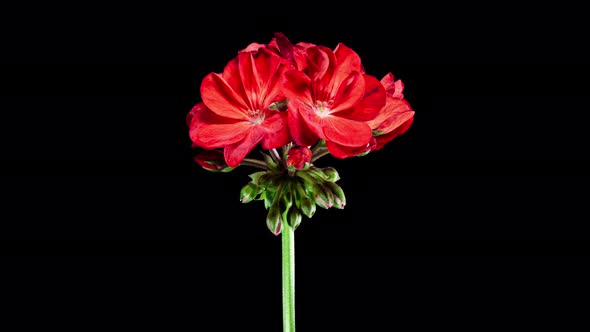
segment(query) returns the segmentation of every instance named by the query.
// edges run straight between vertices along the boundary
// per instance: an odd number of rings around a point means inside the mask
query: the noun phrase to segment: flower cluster
[[[303,42],[292,44],[283,34],[277,33],[268,44],[252,43],[236,55],[225,67],[222,73],[211,73],[203,79],[200,90],[202,100],[189,113],[187,119],[190,137],[194,145],[205,149],[195,159],[205,169],[213,171],[229,171],[240,165],[258,166],[266,171],[252,174],[252,180],[242,191],[242,201],[247,202],[253,199],[263,199],[269,211],[269,228],[276,234],[280,233],[281,222],[288,222],[296,227],[301,220],[301,213],[311,218],[316,204],[324,208],[344,206],[344,195],[335,182],[339,176],[332,168],[321,170],[312,165],[314,160],[329,153],[337,158],[360,156],[379,149],[409,128],[415,114],[403,96],[403,84],[390,73],[380,80],[366,73],[357,53],[343,44],[338,44],[335,49]],[[245,158],[258,144],[270,153],[263,155],[264,161]],[[278,152],[276,148],[282,148],[282,155]]]

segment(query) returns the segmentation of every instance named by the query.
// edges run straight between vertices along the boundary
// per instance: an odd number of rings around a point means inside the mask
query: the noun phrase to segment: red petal
[[[199,110],[205,107],[203,103],[202,102],[197,104],[189,111],[189,112],[186,117],[186,122],[189,127],[191,126],[191,123],[194,116]]]
[[[233,143],[240,139],[245,135],[240,128],[248,124],[247,122],[239,121],[232,119],[221,117],[210,110],[202,103],[198,103],[191,111],[191,122],[189,126],[189,135],[194,144],[209,149],[223,147],[224,145]]]
[[[394,130],[387,134],[374,137],[377,141],[377,145],[374,150],[380,150],[384,145],[392,140],[399,135],[400,135],[406,132],[409,128],[413,122],[414,117],[411,117]]]
[[[291,142],[291,138],[289,134],[288,127],[288,119],[287,112],[275,112],[275,114],[269,117],[265,118],[264,122],[260,125],[264,130],[264,137],[262,141],[262,147],[265,149],[271,149],[281,147]]]
[[[263,136],[263,132],[256,127],[251,127],[251,129],[246,135],[243,139],[233,144],[226,146],[224,150],[224,155],[226,162],[230,167],[234,167],[238,166],[250,151],[262,140]]]
[[[285,35],[279,32],[278,32],[274,34],[274,37],[269,44],[274,44],[278,50],[279,55],[283,58],[292,61],[293,59],[293,52],[294,46]]]
[[[293,59],[296,66],[297,70],[302,71],[306,70],[308,63],[309,59],[307,53],[307,49],[313,47],[317,46],[315,45],[310,43],[300,42],[296,44],[296,45],[293,49]]]
[[[252,128],[252,123],[241,121],[240,122],[230,123],[208,124],[205,123],[200,125],[195,131],[194,137],[193,141],[203,148],[214,148],[223,147],[243,139]]]
[[[414,112],[407,101],[403,99],[398,99],[388,96],[386,104],[375,119],[367,122],[372,129],[382,131],[387,133],[393,130],[414,115]]]
[[[280,57],[274,54],[264,51],[257,54],[254,59],[259,76],[261,89],[261,103],[259,106],[260,109],[266,109],[272,102],[284,99],[285,95],[283,85],[285,72],[292,69],[292,64],[286,62]]]
[[[266,48],[266,45],[264,44],[255,43],[251,43],[244,49],[240,51],[239,52],[239,53],[246,52],[255,52],[262,48]]]
[[[323,79],[330,80],[332,76],[334,70],[335,62],[335,58],[333,52],[329,49],[325,47],[321,46],[316,46],[307,49],[308,63],[307,73],[312,81],[319,81]]]
[[[350,147],[337,144],[333,142],[327,141],[326,146],[331,154],[335,157],[341,159],[356,156],[365,152],[369,149],[368,145],[357,147]]]
[[[290,102],[290,107],[289,112],[293,111],[298,113],[299,117],[303,120],[307,128],[317,136],[320,138],[325,139],[324,131],[323,127],[325,126],[325,118],[319,117],[310,105],[304,103],[297,99]],[[303,143],[299,145],[304,145]]]
[[[284,90],[287,97],[290,101],[297,100],[306,103],[311,104],[312,100],[310,88],[311,83],[310,78],[303,73],[299,71],[295,70],[290,70],[285,73]]]
[[[291,136],[296,143],[301,146],[309,146],[314,144],[319,140],[318,135],[315,134],[301,117],[297,108],[291,106],[288,111],[288,119],[289,129]]]
[[[364,74],[365,86],[365,93],[363,99],[351,109],[344,112],[338,113],[338,116],[359,121],[368,121],[373,119],[379,115],[386,102],[385,90],[380,82],[375,77]]]
[[[363,76],[360,72],[354,72],[349,74],[347,78],[341,83],[335,96],[332,109],[331,108],[332,113],[337,113],[342,111],[346,111],[354,106],[362,99],[365,94],[365,82]]]
[[[245,52],[238,55],[238,63],[239,75],[241,78],[242,83],[249,109],[253,110],[259,108],[261,96],[260,90],[261,88],[261,79],[258,73],[258,71],[254,62],[253,54],[250,52]]]
[[[229,85],[239,96],[241,101],[247,102],[247,97],[245,93],[239,70],[239,56],[237,56],[227,63],[221,76]]]
[[[329,116],[323,119],[324,121],[323,131],[326,141],[331,141],[338,144],[350,147],[359,147],[368,144],[372,136],[372,132],[369,126],[364,122],[360,122],[346,119],[335,116]]]
[[[354,71],[361,72],[362,70],[361,60],[357,53],[340,42],[335,49],[334,53],[336,60],[338,70],[334,73],[334,78],[337,82],[341,82],[347,77],[350,72]]]
[[[229,118],[247,120],[246,110],[249,108],[244,102],[244,101],[228,83],[228,82],[219,75],[215,73],[211,73],[204,78],[201,87],[201,96],[206,106],[218,115]]]
[[[387,95],[396,98],[403,98],[403,87],[404,89],[403,83],[401,80],[395,81],[392,73],[387,73],[389,74],[385,75],[381,81],[381,83],[384,87]]]

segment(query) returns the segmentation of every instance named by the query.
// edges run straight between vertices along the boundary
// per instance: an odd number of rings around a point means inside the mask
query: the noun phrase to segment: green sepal
[[[368,149],[364,152],[356,155],[356,157],[362,157],[367,155],[371,152],[373,151],[370,149]]]
[[[221,172],[223,173],[227,173],[232,171],[236,168],[234,167],[228,167],[230,166],[227,167],[222,169]]]

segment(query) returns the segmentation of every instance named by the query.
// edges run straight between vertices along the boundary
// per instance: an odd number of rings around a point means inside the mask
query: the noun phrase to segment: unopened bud
[[[315,214],[316,210],[316,205],[315,201],[311,198],[307,196],[304,196],[301,200],[300,206],[301,212],[309,218],[310,218]]]
[[[290,149],[288,153],[286,164],[287,168],[299,170],[309,167],[311,160],[312,154],[311,150],[307,147],[301,146],[297,146]]]
[[[330,183],[326,183],[326,185],[333,194],[334,200],[334,205],[336,208],[343,209],[346,204],[346,198],[342,189],[339,185],[335,184],[336,183],[328,182]]]
[[[301,224],[302,218],[301,212],[294,206],[293,206],[288,210],[287,220],[289,224],[294,230]]]
[[[241,189],[240,195],[240,199],[242,203],[248,203],[255,199],[256,196],[261,192],[261,188],[257,185],[251,182],[250,182]]]
[[[281,232],[281,215],[279,207],[275,203],[270,209],[267,216],[266,223],[269,230],[275,235],[279,235]]]
[[[325,209],[328,209],[332,207],[334,203],[334,196],[330,189],[322,185],[318,185],[316,190],[315,191],[315,200],[316,204]]]
[[[339,180],[340,178],[339,174],[338,173],[335,168],[329,167],[325,167],[327,168],[323,168],[322,171],[325,176],[325,180],[331,182],[335,182]]]

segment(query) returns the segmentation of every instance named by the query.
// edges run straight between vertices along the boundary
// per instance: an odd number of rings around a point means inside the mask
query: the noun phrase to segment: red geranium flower
[[[373,131],[373,135],[376,141],[376,145],[372,150],[378,150],[397,136],[406,132],[413,122],[414,116],[414,112],[407,101],[403,97],[403,84],[401,80],[395,81],[393,75],[389,72],[381,81],[386,91],[386,104],[375,119],[368,121],[369,125]]]
[[[289,127],[291,135],[296,143],[303,146],[308,146],[313,144],[320,138],[326,141],[326,145],[330,153],[338,158],[350,157],[366,151],[372,136],[372,131],[366,121],[374,119],[385,104],[385,91],[381,83],[375,77],[364,74],[359,56],[344,44],[339,44],[334,51],[322,46],[309,47],[306,51],[307,64],[303,71],[293,70],[286,72],[287,82],[286,86],[289,102]]]
[[[264,149],[270,149],[280,147],[291,141],[287,125],[287,112],[278,110],[273,103],[283,101],[285,97],[281,88],[284,73],[293,67],[280,57],[262,48],[257,52],[242,52],[227,64],[222,74],[212,73],[204,78],[201,85],[201,94],[203,102],[194,107],[189,117],[190,123],[190,136],[194,144],[207,149],[224,148],[224,156],[227,163],[230,167],[236,167],[260,141]]]

